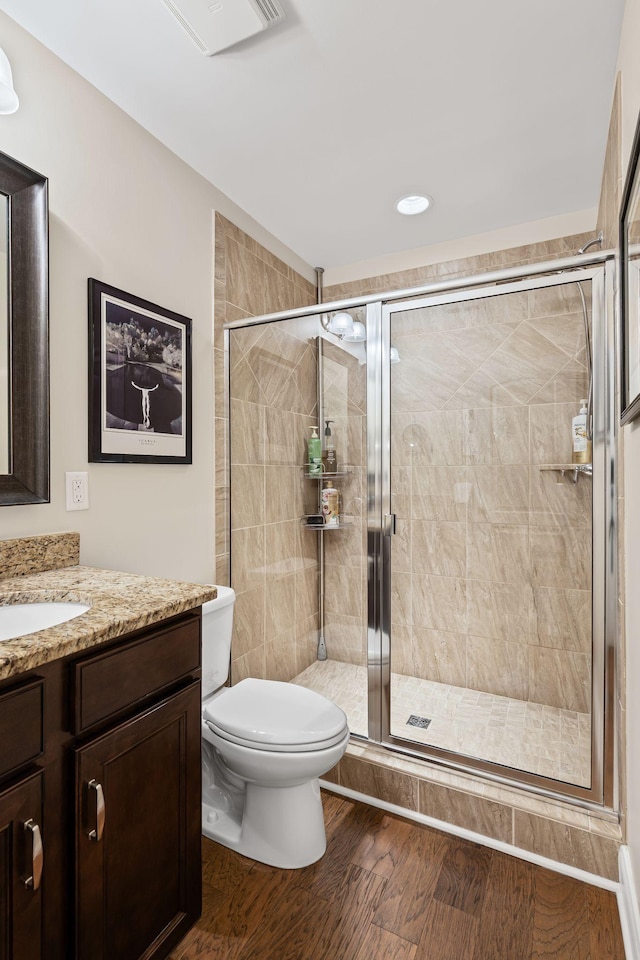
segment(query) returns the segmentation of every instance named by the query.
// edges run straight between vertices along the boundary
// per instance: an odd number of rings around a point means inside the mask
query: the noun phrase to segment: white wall
[[[640,748],[640,587],[640,511],[637,495],[638,478],[640,478],[640,420],[624,428],[625,470],[624,484],[625,494],[626,603],[627,711],[626,734],[627,740],[627,830],[629,851],[636,885],[640,883]],[[622,169],[625,176],[640,104],[640,59],[637,54],[640,41],[640,0],[627,0],[623,25],[618,67],[621,72],[622,112]]]
[[[0,149],[49,178],[50,219],[51,478],[51,504],[0,507],[0,539],[46,532],[80,530],[81,563],[198,581],[210,581],[214,574],[213,330],[213,210],[217,209],[293,266],[313,277],[313,272],[220,193],[11,20],[0,13],[0,41],[11,62],[21,107],[14,116],[0,116]],[[87,464],[87,281],[91,276],[193,318],[193,465]],[[65,512],[64,471],[89,470],[90,510],[82,512]]]

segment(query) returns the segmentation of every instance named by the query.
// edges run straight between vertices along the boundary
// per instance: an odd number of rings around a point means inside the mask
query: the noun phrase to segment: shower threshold
[[[590,781],[591,717],[586,714],[407,676],[391,673],[391,735],[419,744],[428,745],[581,786],[588,786]],[[367,737],[367,671],[365,667],[331,660],[314,662],[292,681],[329,697],[345,711],[352,734]],[[413,724],[409,719],[416,716],[430,721],[426,726]]]

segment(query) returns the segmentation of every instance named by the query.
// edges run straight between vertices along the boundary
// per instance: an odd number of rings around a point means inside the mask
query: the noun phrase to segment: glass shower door
[[[602,270],[584,270],[567,275],[504,284],[386,306],[381,316],[382,404],[381,574],[381,739],[462,763],[470,758],[494,772],[572,785],[575,793],[591,794],[595,754],[600,754],[603,687],[603,623],[592,611],[602,608],[600,578],[592,589],[593,527],[593,488],[605,489],[602,444],[594,440],[593,455],[573,464],[572,423],[592,383],[597,404],[603,395],[603,362],[599,356],[591,378],[585,329],[594,325],[592,337],[601,338]]]

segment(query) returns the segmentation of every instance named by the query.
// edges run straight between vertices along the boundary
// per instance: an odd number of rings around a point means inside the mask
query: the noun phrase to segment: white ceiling
[[[597,206],[624,0],[280,0],[287,20],[217,56],[204,58],[160,0],[0,0],[0,7],[310,264],[331,267]],[[401,217],[392,207],[400,194],[426,191],[435,199],[431,211],[415,218]]]

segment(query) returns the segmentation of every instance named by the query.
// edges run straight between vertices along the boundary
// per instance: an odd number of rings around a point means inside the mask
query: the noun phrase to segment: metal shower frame
[[[617,499],[617,421],[615,409],[616,385],[614,251],[595,252],[428,284],[386,293],[323,303],[225,324],[226,368],[229,372],[229,335],[232,330],[359,307],[366,307],[367,341],[368,612],[367,655],[369,697],[369,739],[403,755],[421,756],[447,767],[475,774],[508,786],[523,785],[533,792],[571,801],[583,807],[618,809],[618,739],[616,707],[619,679],[616,671],[618,604]],[[390,427],[389,330],[391,313],[420,306],[492,296],[542,286],[560,285],[581,280],[592,280],[594,379],[594,394],[604,399],[594,406],[593,441],[593,565],[592,589],[593,645],[592,674],[592,782],[589,788],[559,782],[521,771],[393,737],[390,732],[390,551],[395,519],[391,509],[389,465]],[[226,409],[229,410],[229,373],[225,381]],[[230,461],[228,487],[231,492]]]

